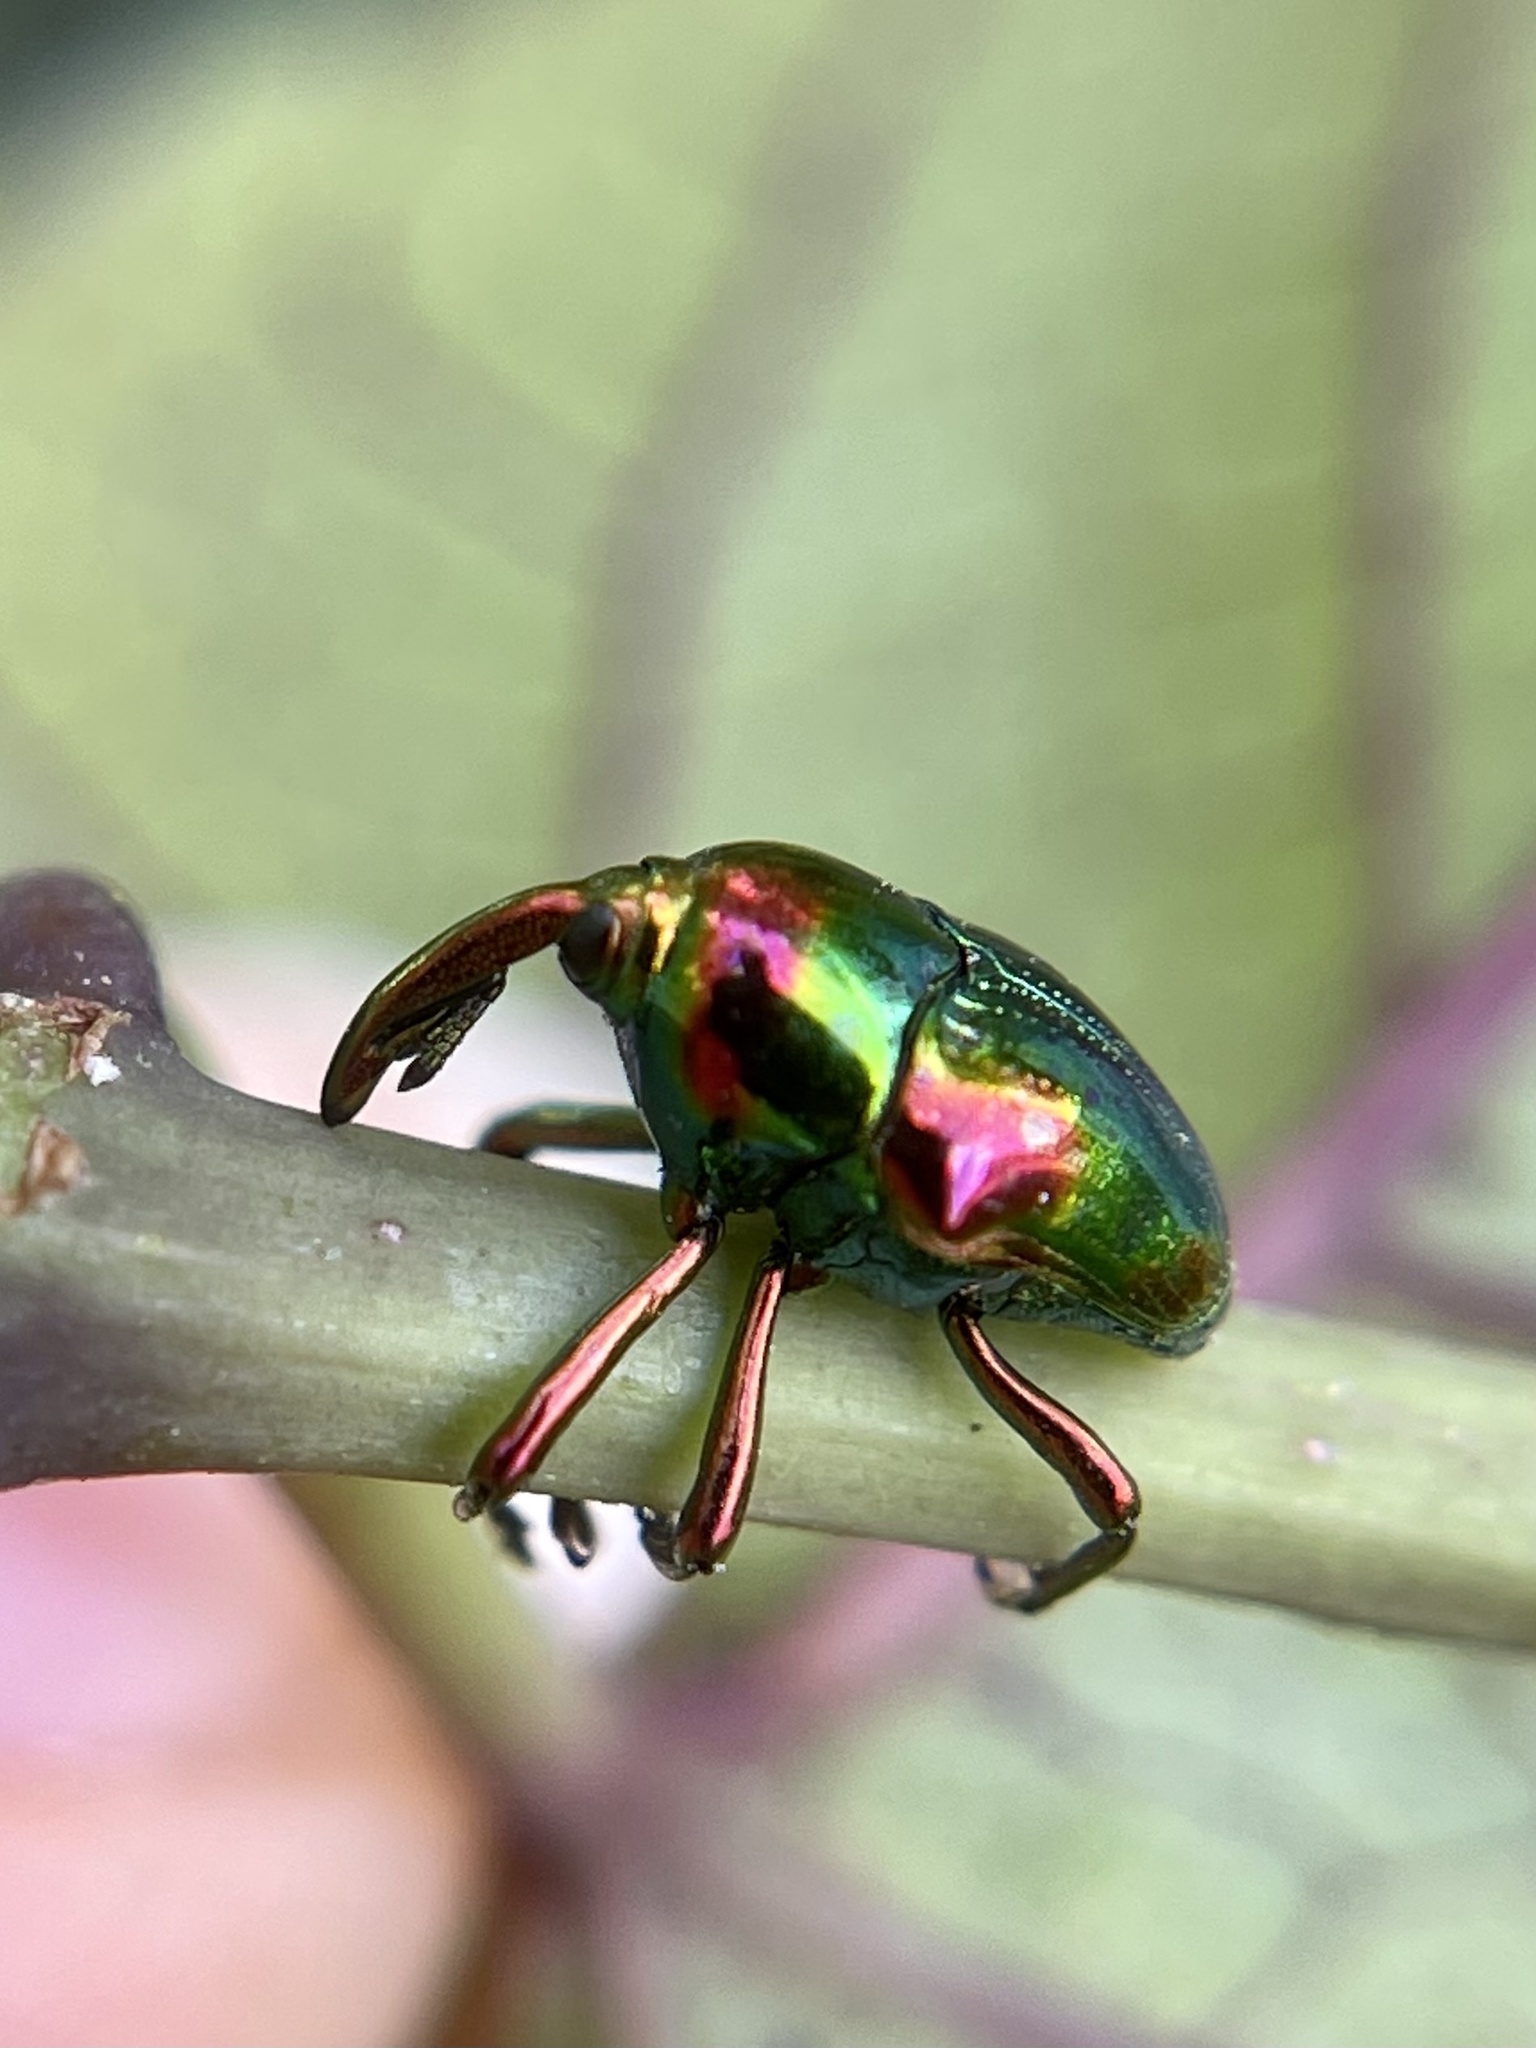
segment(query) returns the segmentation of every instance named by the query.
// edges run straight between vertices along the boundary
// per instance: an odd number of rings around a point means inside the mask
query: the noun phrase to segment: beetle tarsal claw
[[[492,1506],[490,1490],[479,1482],[469,1481],[458,1488],[453,1499],[453,1512],[456,1518],[465,1523],[471,1522]],[[513,1513],[509,1503],[502,1503]]]
[[[585,1568],[595,1556],[598,1543],[597,1529],[588,1503],[580,1499],[558,1496],[550,1500],[549,1524],[551,1533],[571,1565],[577,1569]]]
[[[487,1518],[504,1550],[522,1567],[532,1569],[537,1563],[530,1544],[527,1522],[509,1498],[491,1502],[486,1512]],[[458,1511],[457,1499],[454,1510]]]
[[[1028,1564],[1015,1560],[977,1556],[975,1570],[989,1600],[1012,1611],[1028,1613],[1037,1611],[1050,1602],[1038,1572]]]
[[[702,1567],[687,1562],[679,1555],[677,1543],[679,1516],[643,1507],[637,1507],[636,1512],[643,1551],[663,1577],[676,1582],[685,1581],[698,1574]]]

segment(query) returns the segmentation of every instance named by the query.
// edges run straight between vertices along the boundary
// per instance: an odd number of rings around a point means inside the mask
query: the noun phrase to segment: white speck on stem
[[[98,1053],[89,1056],[84,1063],[83,1071],[92,1086],[97,1087],[121,1078],[121,1071],[116,1062],[107,1055]]]
[[[1338,1455],[1337,1447],[1328,1439],[1320,1437],[1308,1437],[1302,1445],[1303,1453],[1310,1462],[1321,1465],[1328,1465],[1337,1461]]]

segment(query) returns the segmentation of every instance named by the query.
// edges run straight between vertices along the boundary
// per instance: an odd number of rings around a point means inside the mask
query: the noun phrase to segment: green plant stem
[[[42,1109],[83,1148],[88,1173],[73,1191],[0,1223],[0,1376],[9,1424],[0,1454],[0,1482],[186,1468],[328,1472],[453,1483],[510,1400],[583,1322],[665,1249],[654,1199],[638,1192],[363,1129],[329,1132],[315,1118],[235,1094],[192,1070],[163,1035],[133,1027],[109,1042],[121,1079],[57,1086]],[[1507,1644],[1536,1642],[1536,1406],[1524,1362],[1428,1338],[1239,1306],[1206,1351],[1183,1363],[1152,1362],[1112,1345],[1028,1325],[996,1325],[1018,1365],[1088,1417],[1137,1473],[1147,1503],[1127,1571],[1162,1583],[1270,1602],[1357,1623]],[[770,1521],[992,1554],[1031,1556],[1071,1539],[1077,1518],[1065,1490],[991,1414],[956,1371],[935,1325],[834,1287],[787,1304],[777,1338],[754,1513]],[[551,1455],[538,1490],[674,1505],[758,1234],[752,1223],[630,1355]]]

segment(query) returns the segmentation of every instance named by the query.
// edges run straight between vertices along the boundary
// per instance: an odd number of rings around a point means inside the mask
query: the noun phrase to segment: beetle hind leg
[[[978,1315],[961,1295],[941,1306],[940,1321],[952,1349],[986,1400],[1068,1484],[1097,1531],[1064,1558],[1032,1563],[1001,1559],[977,1558],[977,1570],[989,1598],[1003,1607],[1035,1613],[1119,1563],[1134,1542],[1141,1500],[1134,1479],[1092,1429],[1019,1373],[982,1332]]]
[[[638,1510],[643,1548],[654,1564],[668,1579],[681,1580],[717,1569],[739,1533],[744,1518],[756,1465],[760,1438],[767,1359],[778,1309],[795,1265],[788,1247],[778,1243],[760,1263],[741,1313],[706,1433],[697,1476],[683,1508],[675,1516],[644,1508]]]

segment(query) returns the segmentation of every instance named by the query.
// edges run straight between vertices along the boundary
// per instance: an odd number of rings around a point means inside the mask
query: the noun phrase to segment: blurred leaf
[[[753,831],[821,843],[1043,951],[1118,1016],[1234,1171],[1290,1138],[1370,1049],[1383,993],[1460,938],[1535,851],[1532,531],[1536,48],[1525,9],[1295,0],[1264,13],[806,0],[758,11],[547,3],[213,13],[7,150],[0,216],[0,865],[91,859],[156,907],[375,924],[414,940],[523,880]],[[1510,1667],[1112,1586],[1031,1631],[970,1610],[936,1646],[951,1593],[908,1558],[871,1571],[867,1609],[831,1604],[719,1670],[683,1659],[713,1628],[702,1593],[640,1687],[620,1684],[588,1780],[537,1773],[537,1819],[587,1878],[594,1952],[652,1983],[652,2040],[1140,2041],[1159,2028],[1275,2046],[1531,2039],[1528,1676]],[[1405,1271],[1352,1274],[1387,1309],[1512,1330],[1529,1310],[1528,1052],[1512,1037],[1497,1073],[1386,1204]],[[412,1536],[404,1593],[441,1626],[413,1648],[461,1701],[517,1691],[519,1635],[478,1645],[431,1596],[439,1552]],[[1355,1462],[1388,1471],[1367,1388],[1333,1394],[1324,1371],[1295,1398],[1347,1418]],[[1497,1519],[1508,1475],[1472,1445],[1457,1514]],[[1249,1475],[1190,1469],[1190,1500]],[[619,1202],[602,1257],[627,1256]],[[1271,1452],[1295,1460],[1289,1408]],[[1336,1466],[1298,1475],[1322,1499]]]
[[[241,908],[342,911],[417,935],[517,881],[657,845],[764,831],[833,846],[1056,957],[1128,1024],[1228,1160],[1250,1158],[1338,1068],[1362,1029],[1364,923],[1351,711],[1351,532],[1338,516],[1355,345],[1354,224],[1373,194],[1417,18],[1385,2],[1345,13],[1298,1],[1249,35],[1109,10],[1035,19],[973,2],[948,16],[810,0],[746,21],[678,5],[283,18],[276,32],[213,16],[108,130],[77,135],[73,182],[21,186],[5,233],[13,291],[0,314],[0,652],[5,684],[154,852],[127,884]],[[1464,540],[1444,567],[1457,717],[1436,831],[1449,902],[1479,900],[1532,834],[1508,722],[1526,702],[1518,486],[1532,446],[1522,360],[1530,207],[1504,176],[1466,201],[1481,282],[1468,310],[1471,403],[1443,424]]]
[[[219,17],[155,89],[175,111],[90,139],[99,192],[10,225],[12,295],[0,316],[0,648],[10,689],[88,774],[107,786],[191,894],[213,884],[226,907],[335,908],[411,928],[556,862],[581,704],[571,693],[589,632],[581,588],[615,467],[634,444],[704,279],[735,231],[735,194],[784,62],[815,11],[785,7],[750,23],[687,4],[650,10],[432,11],[367,48],[351,48],[342,18],[288,19],[278,39]]]

